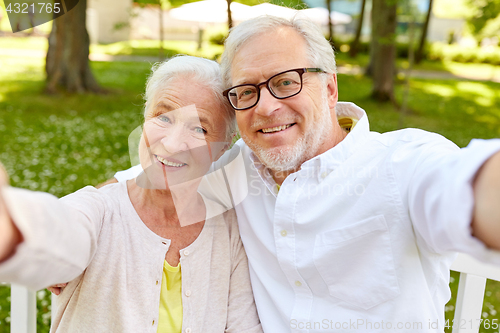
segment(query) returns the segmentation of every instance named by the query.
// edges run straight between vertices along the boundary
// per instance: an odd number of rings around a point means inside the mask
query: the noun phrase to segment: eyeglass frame
[[[328,73],[320,68],[297,68],[284,71],[276,74],[272,76],[267,80],[263,82],[256,84],[249,84],[251,83],[237,85],[224,90],[222,94],[226,97],[230,104],[233,109],[240,111],[247,110],[256,106],[260,100],[261,90],[261,86],[265,85],[268,90],[273,97],[277,99],[284,99],[289,98],[295,96],[300,93],[303,87],[303,82],[302,75],[307,72],[314,73]],[[285,97],[278,97],[269,86],[270,81],[277,76],[281,75],[288,72],[291,72],[294,71],[298,73],[300,78],[300,88],[297,92]],[[242,108],[238,108],[234,106],[230,99],[229,95],[229,91],[242,86],[254,86],[257,91],[257,98],[255,104],[248,107]]]

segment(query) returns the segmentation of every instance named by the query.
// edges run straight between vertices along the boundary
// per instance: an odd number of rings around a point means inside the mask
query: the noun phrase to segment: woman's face
[[[154,189],[163,189],[197,179],[206,174],[212,162],[219,158],[227,146],[225,131],[226,126],[219,106],[211,90],[190,78],[180,77],[171,82],[154,97],[152,105],[148,105],[139,150],[140,162],[151,184]]]

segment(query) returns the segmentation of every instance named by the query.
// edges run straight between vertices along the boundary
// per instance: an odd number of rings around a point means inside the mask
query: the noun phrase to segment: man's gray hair
[[[312,67],[318,67],[330,73],[336,73],[336,67],[334,51],[331,45],[325,38],[319,26],[308,19],[301,18],[296,15],[291,19],[287,19],[266,15],[245,21],[240,24],[231,30],[228,37],[225,42],[225,50],[221,59],[221,71],[226,89],[233,85],[231,79],[231,64],[240,47],[250,39],[260,34],[273,31],[281,27],[290,27],[304,37],[307,47],[306,53]]]
[[[218,62],[198,57],[184,55],[180,55],[160,63],[155,64],[152,68],[152,71],[147,81],[144,97],[146,103],[144,115],[146,115],[148,108],[153,107],[153,100],[160,90],[170,84],[172,81],[181,77],[190,78],[212,90],[215,99],[220,107],[218,110],[213,110],[213,112],[222,112],[224,118],[226,123],[226,139],[231,139],[236,130],[235,113],[226,98],[223,97],[222,92],[224,87]]]

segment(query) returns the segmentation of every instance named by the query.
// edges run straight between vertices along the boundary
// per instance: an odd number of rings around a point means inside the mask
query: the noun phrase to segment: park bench
[[[500,281],[500,267],[482,263],[465,254],[459,254],[452,266],[451,269],[460,273],[460,277],[455,308],[455,313],[452,333],[478,333],[481,322],[481,316],[486,283],[487,279]],[[11,333],[36,333],[36,293],[20,286],[11,285]],[[491,320],[488,325],[492,325]],[[54,300],[53,294],[51,299]],[[448,326],[452,326],[451,322]]]

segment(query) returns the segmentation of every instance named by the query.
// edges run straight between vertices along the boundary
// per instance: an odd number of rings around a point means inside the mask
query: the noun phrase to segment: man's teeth
[[[281,131],[286,129],[290,127],[292,125],[290,124],[286,125],[283,125],[271,128],[262,129],[262,132],[267,133],[269,133]]]
[[[161,157],[156,155],[157,159],[162,163],[167,166],[180,167],[186,165],[185,163],[180,163],[182,164],[172,162],[165,159]]]

